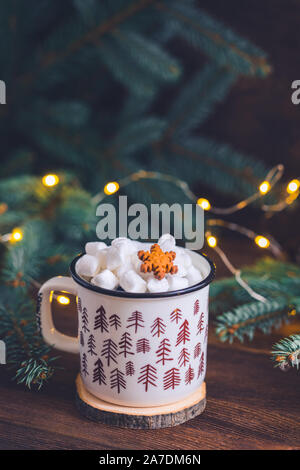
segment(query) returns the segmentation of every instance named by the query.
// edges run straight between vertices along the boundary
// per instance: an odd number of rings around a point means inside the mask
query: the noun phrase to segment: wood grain
[[[157,429],[177,426],[203,413],[206,403],[206,389],[205,382],[190,396],[185,399],[167,406],[162,406],[142,408],[125,407],[108,403],[96,398],[87,391],[79,373],[76,378],[76,405],[81,415],[96,422],[124,428],[139,429]]]
[[[251,344],[242,345],[238,344],[231,345],[218,343],[214,336],[212,329],[209,336],[207,381],[207,406],[203,414],[177,427],[154,430],[140,430],[116,428],[88,421],[77,412],[74,398],[75,390],[74,384],[78,369],[78,357],[62,353],[59,362],[65,369],[58,372],[42,392],[27,391],[10,380],[5,366],[0,367],[0,449],[7,449],[163,449],[300,449],[300,422],[299,377],[296,371],[292,370],[284,374],[273,367],[262,345],[268,350],[273,341],[282,335],[293,331],[290,326],[289,331],[285,330],[271,337],[260,336]],[[293,327],[299,328],[299,323]]]
[[[286,373],[273,368],[269,356],[269,352],[273,343],[282,337],[300,331],[300,322],[294,322],[267,336],[258,333],[253,342],[228,344],[220,343],[214,335],[213,318],[210,318],[208,345],[208,365],[206,378],[207,390],[207,404],[203,414],[177,427],[154,430],[123,429],[92,422],[80,415],[75,404],[75,381],[79,368],[78,356],[61,352],[58,364],[61,368],[41,392],[26,390],[12,381],[6,366],[0,366],[0,449],[143,449],[147,450],[176,449],[300,449],[300,421],[299,372],[292,370]],[[77,316],[74,309],[75,304],[71,303],[69,307],[62,307],[54,313],[56,327],[68,334],[75,334],[77,326]],[[235,249],[231,250],[233,262],[239,265],[239,259],[246,263],[253,262],[257,251],[251,249],[246,241],[243,245],[236,244]],[[218,276],[227,274],[226,270],[215,255],[208,250],[208,254],[217,264]],[[226,251],[230,250],[230,246],[225,245]]]

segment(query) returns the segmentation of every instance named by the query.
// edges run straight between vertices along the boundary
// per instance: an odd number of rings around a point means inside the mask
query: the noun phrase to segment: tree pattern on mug
[[[81,367],[81,373],[85,376],[89,375],[88,370],[87,357],[85,353],[82,354]]]
[[[87,309],[85,306],[82,311],[82,329],[84,333],[86,333],[90,331],[88,327],[89,322]]]
[[[82,331],[80,331],[80,344],[83,348],[84,346],[85,343],[84,342],[84,336]]]
[[[138,340],[136,344],[136,352],[139,353],[144,353],[144,354],[150,351],[150,344],[148,339],[146,338],[142,338]]]
[[[159,338],[160,336],[161,335],[165,333],[166,326],[162,319],[159,317],[157,317],[154,321],[151,327],[151,332],[153,337],[156,336]]]
[[[201,350],[201,344],[202,343],[198,342],[195,347],[194,350],[194,357],[195,359],[200,356]]]
[[[93,375],[93,383],[98,382],[99,385],[103,385],[102,384],[106,385],[106,377],[104,371],[103,364],[100,358],[98,358],[94,364]]]
[[[164,366],[167,360],[168,361],[172,360],[174,359],[170,357],[171,351],[171,346],[170,341],[166,338],[162,340],[157,351],[156,352],[158,360],[157,359],[156,363],[160,363]]]
[[[174,367],[169,370],[165,372],[164,377],[164,390],[171,388],[173,389],[180,384],[181,381],[180,376],[179,369]]]
[[[198,376],[196,377],[198,378],[203,374],[205,366],[204,357],[204,352],[202,352],[199,364],[198,372]]]
[[[89,316],[87,308],[82,306],[82,300],[78,297],[77,306],[81,316],[81,328],[79,332],[79,340],[81,348],[81,373],[84,377],[91,376],[92,382],[100,386],[108,387],[114,392],[119,394],[128,387],[134,387],[134,383],[143,386],[143,390],[147,392],[155,387],[165,390],[175,390],[181,383],[189,387],[195,380],[195,369],[197,373],[197,380],[204,376],[205,366],[205,356],[208,328],[204,313],[200,309],[200,300],[196,299],[187,320],[184,309],[177,307],[166,317],[163,313],[150,321],[143,317],[143,313],[137,310],[125,317],[116,313],[109,314],[101,304],[93,316]],[[145,358],[144,364],[136,372],[135,354],[138,362]],[[141,337],[144,327],[148,328],[148,336]],[[93,333],[90,332],[90,321],[95,323]],[[100,352],[100,357],[97,357],[97,347]],[[92,361],[93,355],[97,359]],[[168,330],[172,328],[172,334]],[[122,362],[128,358],[127,362]]]
[[[180,345],[182,343],[185,345],[187,341],[190,341],[190,335],[189,324],[188,320],[184,320],[179,330],[179,332],[177,338],[176,347]]]
[[[110,381],[110,385],[111,389],[116,389],[118,393],[118,395],[121,391],[121,389],[126,389],[126,381],[124,377],[124,373],[117,368],[116,368],[111,372]]]
[[[181,309],[177,308],[175,309],[171,312],[170,317],[171,322],[173,322],[175,321],[177,325],[180,319],[181,321],[182,317],[182,314]]]
[[[134,365],[132,361],[128,361],[126,364],[126,376],[133,376],[135,374],[135,370]]]
[[[185,383],[186,385],[190,385],[192,381],[194,378],[194,370],[191,366],[190,364],[187,370],[186,369],[185,378]]]
[[[108,324],[106,316],[106,312],[102,304],[96,311],[97,315],[95,316],[94,329],[95,330],[100,329],[101,333],[105,332],[104,331],[108,333]]]
[[[144,322],[143,318],[142,313],[138,311],[134,311],[128,319],[128,323],[127,328],[134,328],[134,332],[137,333],[139,327],[140,328],[144,328]]]
[[[189,363],[190,359],[190,354],[187,348],[184,347],[181,351],[178,358],[178,363],[180,367],[184,367]]]
[[[117,362],[116,358],[118,354],[118,347],[116,343],[110,338],[107,338],[107,339],[103,341],[103,347],[101,352],[101,356],[105,358],[107,362],[107,366],[110,366],[111,361],[112,361],[117,364]]]
[[[95,338],[93,334],[90,334],[87,344],[88,344],[88,348],[87,352],[92,356],[93,355],[97,355],[95,351],[96,347]]]
[[[145,387],[145,392],[147,392],[150,385],[156,387],[157,373],[157,369],[150,364],[147,364],[141,368],[140,375],[138,379],[138,383],[142,383]]]
[[[119,343],[119,355],[123,355],[125,358],[129,355],[134,355],[134,352],[131,351],[133,343],[131,338],[130,333],[126,332],[121,336],[121,340]]]
[[[119,316],[115,314],[114,314],[109,317],[109,322],[110,326],[115,328],[115,330],[118,330],[119,327],[121,327],[121,321]]]
[[[204,329],[204,313],[201,313],[200,318],[197,325],[197,334],[201,334],[201,333]]]

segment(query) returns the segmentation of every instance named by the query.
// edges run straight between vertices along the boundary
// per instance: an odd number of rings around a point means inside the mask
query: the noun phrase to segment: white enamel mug
[[[77,275],[75,268],[75,263],[81,255],[72,261],[70,268],[72,278],[59,276],[48,280],[41,288],[38,295],[37,320],[38,325],[46,342],[61,350],[80,354],[80,373],[86,389],[95,396],[108,402],[125,406],[148,407],[169,404],[183,399],[200,387],[205,377],[207,356],[208,310],[209,284],[214,277],[215,269],[214,264],[204,255],[189,251],[194,265],[203,273],[203,280],[194,286],[173,292],[136,294],[122,291],[111,291],[92,285]],[[54,291],[70,292],[76,296],[78,315],[78,338],[72,337],[63,334],[56,330],[53,323],[51,309],[51,294]]]

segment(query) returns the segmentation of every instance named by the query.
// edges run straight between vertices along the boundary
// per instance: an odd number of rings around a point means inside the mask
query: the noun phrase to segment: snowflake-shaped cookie
[[[173,262],[177,254],[173,251],[168,252],[164,252],[157,243],[151,246],[150,251],[141,250],[137,252],[139,259],[143,261],[140,268],[141,272],[145,273],[153,271],[155,278],[160,280],[164,278],[166,273],[175,274],[178,270],[178,266],[174,265]]]

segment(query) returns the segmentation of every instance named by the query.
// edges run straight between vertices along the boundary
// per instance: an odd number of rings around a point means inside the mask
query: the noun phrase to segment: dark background
[[[75,408],[73,383],[78,370],[78,358],[72,355],[62,354],[60,360],[63,367],[41,394],[17,387],[1,369],[0,447],[10,449],[200,449],[299,449],[299,427],[296,420],[299,415],[299,372],[294,369],[285,374],[272,367],[269,352],[273,343],[283,337],[299,331],[299,323],[294,322],[269,335],[258,334],[252,342],[225,344],[217,340],[210,327],[208,369],[208,405],[204,415],[178,427],[156,431],[144,431],[126,430],[95,424],[80,417]],[[285,181],[300,175],[299,161],[300,145],[299,120],[300,106],[291,104],[291,82],[300,78],[299,62],[300,44],[299,26],[300,16],[300,2],[295,0],[246,0],[202,0],[198,4],[218,19],[224,21],[235,31],[248,38],[267,52],[274,72],[265,79],[241,78],[233,88],[223,104],[218,106],[216,113],[201,127],[201,134],[229,143],[234,148],[268,162],[269,166],[282,162],[286,165]],[[259,210],[250,208],[229,218],[256,230],[268,231],[277,237],[295,261],[299,242],[298,224],[299,209],[296,205],[268,220]],[[235,265],[251,264],[263,252],[246,238],[224,233],[222,244]],[[71,324],[75,331],[74,303],[69,309],[56,312],[61,330],[71,334]],[[171,46],[175,49],[185,47],[184,56],[192,74],[194,67],[194,53],[177,41]],[[233,203],[231,199],[211,192],[210,199],[221,206]],[[208,251],[217,263],[219,276],[230,274],[214,253]],[[162,106],[168,106],[168,96],[166,96]],[[206,60],[199,53],[199,61]]]
[[[285,173],[283,178],[287,181],[300,175],[300,105],[294,105],[291,101],[291,83],[300,77],[300,37],[299,33],[300,21],[300,3],[295,0],[282,1],[278,0],[247,0],[241,1],[204,0],[197,2],[216,18],[226,23],[236,32],[247,38],[267,52],[273,72],[265,79],[248,77],[240,78],[223,103],[218,106],[216,113],[204,123],[200,132],[217,140],[230,143],[233,148],[267,162],[271,166],[282,162],[285,166]],[[299,207],[294,206],[268,220],[256,210],[248,209],[242,213],[230,218],[256,230],[265,230],[279,240],[294,261],[299,261]],[[220,202],[220,206],[230,204],[232,200],[213,195],[215,201]]]

